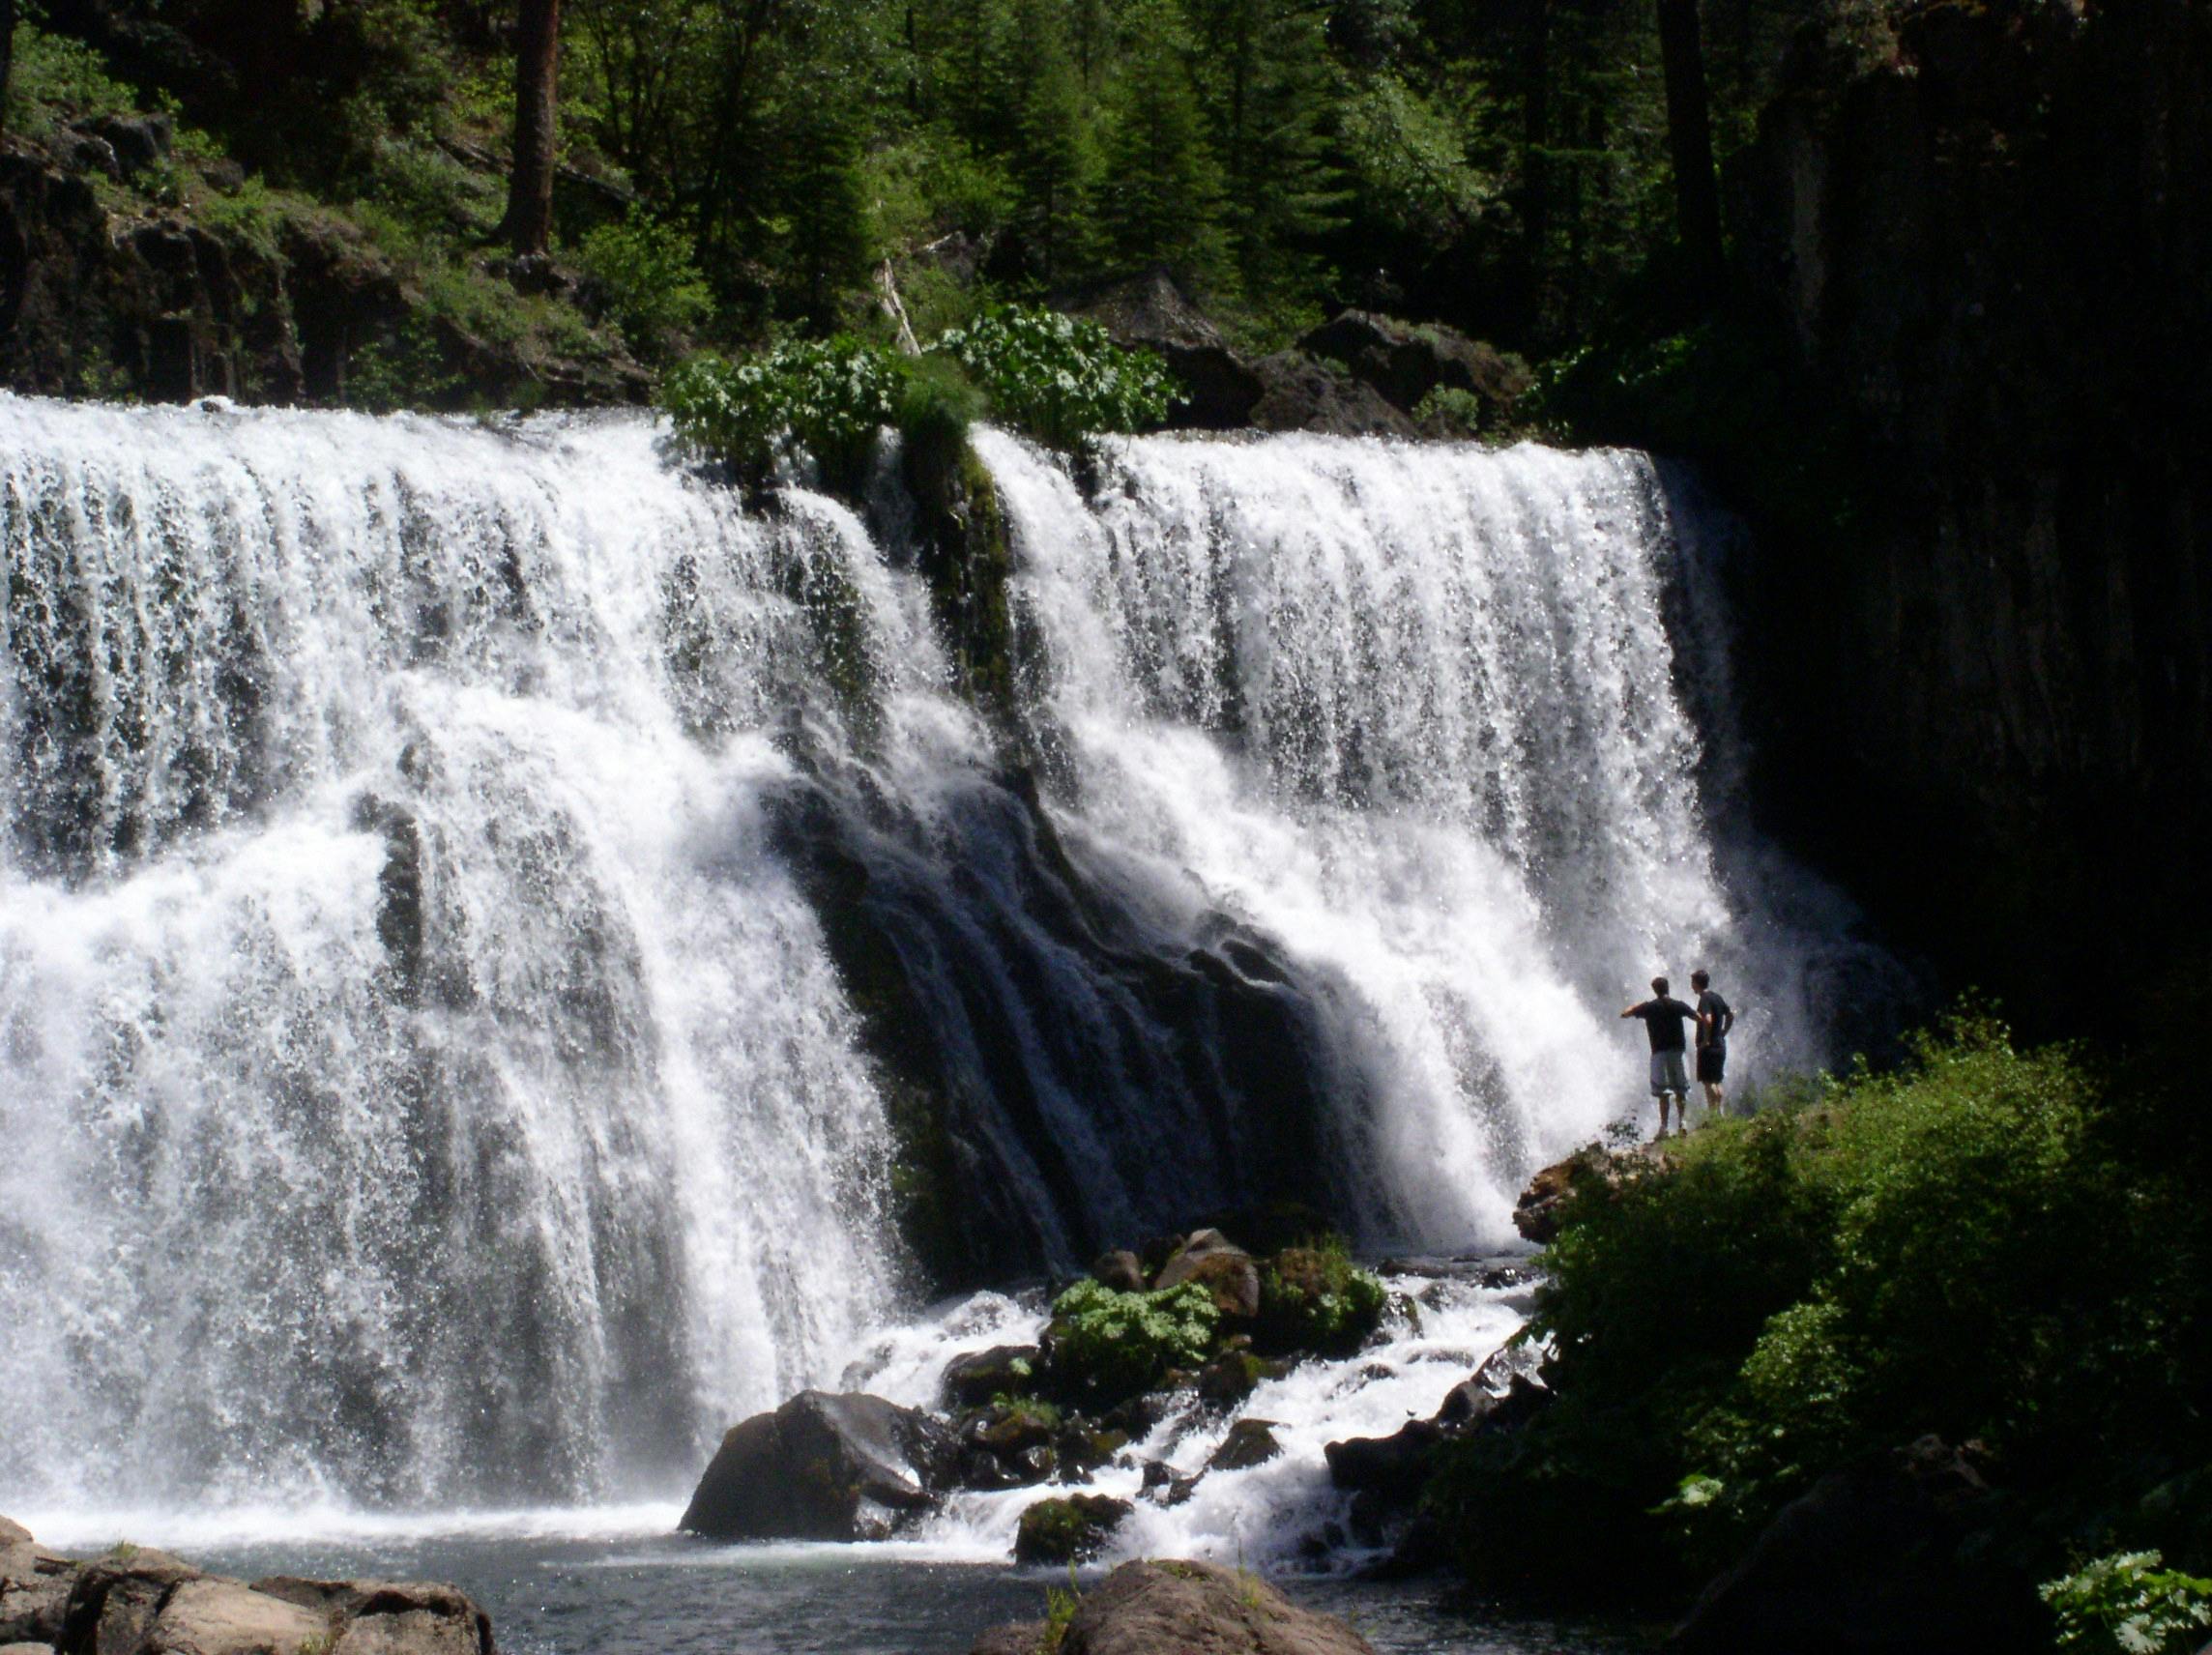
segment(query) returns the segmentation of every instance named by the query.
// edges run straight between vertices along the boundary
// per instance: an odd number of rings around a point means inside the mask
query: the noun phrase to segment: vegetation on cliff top
[[[2159,1107],[2149,1076],[2102,1074],[2083,1049],[2017,1050],[1994,1018],[1967,1012],[1915,1044],[1912,1060],[1896,1074],[1824,1078],[1791,1088],[1753,1119],[1718,1123],[1679,1143],[1669,1165],[1617,1186],[1587,1179],[1570,1199],[1535,1320],[1556,1348],[1545,1372],[1557,1402],[1525,1430],[1456,1443],[1429,1495],[1478,1578],[1526,1585],[1571,1579],[1592,1534],[1635,1541],[1605,1553],[1644,1572],[1622,1584],[1678,1594],[1734,1557],[1776,1511],[1829,1469],[1932,1433],[1985,1454],[1997,1485],[2032,1495],[2004,1544],[2046,1574],[2072,1548],[2157,1544],[2186,1569],[2212,1562],[2212,1439],[2200,1404],[2211,1281],[2200,1195],[2171,1157],[2142,1155],[2141,1121]]]
[[[358,0],[242,15],[217,0],[144,5],[42,0],[18,26],[9,126],[69,166],[87,164],[62,137],[84,116],[142,109],[167,112],[190,134],[169,165],[113,181],[116,212],[178,218],[269,239],[290,220],[331,225],[399,273],[426,327],[385,343],[366,387],[378,399],[453,400],[455,361],[441,326],[554,354],[626,353],[652,363],[693,344],[754,348],[788,333],[894,340],[903,332],[973,331],[997,303],[1076,296],[1106,279],[1164,265],[1252,348],[1272,348],[1345,303],[1451,322],[1532,354],[1552,354],[1586,330],[1674,231],[1658,20],[1650,0],[1350,0],[1344,4],[1219,0],[843,0],[738,6],[730,0],[573,0],[560,25],[547,262],[515,267],[509,165],[517,127],[516,52],[533,53],[541,8]],[[1745,143],[1795,32],[1867,33],[1856,0],[1706,0],[1703,54],[1721,162]]]

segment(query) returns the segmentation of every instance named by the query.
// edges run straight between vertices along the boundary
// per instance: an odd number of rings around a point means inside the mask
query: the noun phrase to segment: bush
[[[1152,352],[1121,350],[1097,324],[1038,307],[996,306],[967,326],[946,331],[929,349],[957,361],[988,399],[995,418],[1054,448],[1071,449],[1097,434],[1144,429],[1160,423],[1176,392],[1175,380]]]
[[[679,438],[698,452],[730,465],[747,483],[765,483],[780,465],[811,457],[832,482],[853,484],[863,473],[879,430],[892,416],[903,371],[894,353],[843,334],[822,341],[787,341],[737,363],[710,354],[692,358],[668,375],[661,393]]]
[[[1254,1338],[1257,1347],[1279,1352],[1352,1353],[1380,1324],[1389,1297],[1380,1279],[1353,1263],[1340,1237],[1332,1236],[1309,1245],[1286,1248],[1266,1263],[1261,1272],[1261,1306]]]
[[[2199,1646],[2212,1623],[2212,1581],[2163,1568],[2163,1556],[2156,1551],[2102,1556],[2077,1571],[2044,1584],[2039,1592],[2058,1619],[2058,1646],[2113,1655],[2186,1655]]]
[[[651,360],[666,354],[674,336],[701,327],[712,313],[713,296],[691,258],[687,240],[681,231],[634,209],[624,222],[602,225],[586,234],[576,253],[578,264],[603,296],[605,306],[634,351]]]
[[[1173,1368],[1193,1369],[1205,1362],[1220,1318],[1208,1290],[1193,1282],[1159,1292],[1122,1292],[1091,1279],[1070,1287],[1054,1304],[1052,1325],[1048,1328],[1050,1371],[1055,1384],[1094,1404],[1108,1404],[1143,1393]]]
[[[136,103],[132,90],[109,74],[101,53],[76,40],[46,33],[26,20],[15,25],[11,72],[5,91],[5,131],[37,139],[50,136],[65,120],[131,113]]]
[[[2068,1048],[2015,1052],[2001,1024],[1969,1010],[1912,1045],[1912,1060],[1896,1074],[1821,1081],[1755,1119],[1718,1123],[1682,1142],[1677,1165],[1582,1185],[1567,1205],[1534,1320],[1555,1346],[1545,1373],[1557,1401],[1524,1432],[1454,1447],[1434,1496],[1480,1573],[1530,1580],[1557,1562],[1530,1553],[1549,1513],[1661,1558],[1652,1584],[1670,1589],[1727,1559],[1783,1503],[1848,1458],[1935,1433],[1954,1442],[1979,1437],[2014,1477],[2048,1488],[2064,1479],[2091,1506],[2137,1457],[2168,1464],[2204,1435],[2189,1403],[2190,1377],[2161,1351],[2168,1331],[2188,1319],[2191,1289],[2168,1263],[2159,1209],[2104,1147],[2100,1089]]]

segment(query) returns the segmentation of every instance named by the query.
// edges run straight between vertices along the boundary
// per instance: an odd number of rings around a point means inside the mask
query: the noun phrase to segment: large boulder
[[[0,1518],[0,1655],[298,1655],[304,1648],[327,1655],[495,1655],[490,1620],[467,1596],[451,1586],[369,1581],[323,1582],[277,1578],[252,1583],[203,1572],[166,1553],[127,1545],[81,1563],[39,1548],[21,1526]]]
[[[1170,409],[1169,423],[1182,427],[1224,430],[1246,426],[1265,388],[1259,375],[1234,353],[1214,324],[1182,292],[1165,272],[1157,270],[1115,284],[1093,295],[1074,312],[1099,323],[1118,345],[1155,351],[1177,376],[1185,394]]]
[[[1167,1290],[1194,1281],[1208,1289],[1217,1309],[1224,1314],[1248,1320],[1258,1316],[1262,1290],[1258,1266],[1250,1255],[1216,1230],[1207,1229],[1195,1232],[1164,1264],[1155,1282],[1155,1290]]]
[[[1572,1197],[1588,1183],[1601,1183],[1609,1190],[1617,1190],[1623,1182],[1650,1172],[1671,1170],[1679,1163],[1662,1143],[1650,1143],[1615,1153],[1594,1143],[1534,1174],[1517,1201],[1513,1218],[1517,1230],[1528,1240],[1543,1245],[1556,1238],[1564,1209]]]
[[[451,1585],[418,1582],[331,1581],[276,1576],[254,1582],[253,1590],[316,1613],[337,1630],[326,1655],[495,1655],[490,1618],[466,1595]]]
[[[1446,1430],[1431,1420],[1410,1419],[1396,1433],[1381,1437],[1358,1437],[1325,1443],[1324,1451],[1332,1484],[1339,1489],[1376,1493],[1392,1501],[1403,1502],[1417,1496],[1431,1472],[1434,1450],[1446,1439]]]
[[[805,1391],[774,1410],[744,1421],[727,1432],[680,1522],[681,1529],[715,1539],[805,1539],[845,1541],[883,1538],[902,1518],[934,1505],[933,1488],[951,1448],[944,1429],[928,1416],[867,1394]]]
[[[1105,1495],[1080,1494],[1040,1500],[1022,1511],[1013,1553],[1017,1562],[1057,1564],[1080,1561],[1097,1554],[1120,1524],[1134,1510],[1130,1502]]]
[[[1259,360],[1251,365],[1265,388],[1250,413],[1250,424],[1269,432],[1308,431],[1325,434],[1415,437],[1419,432],[1410,415],[1394,406],[1379,391],[1333,363],[1297,352],[1280,352]]]
[[[1339,363],[1401,410],[1412,414],[1431,392],[1441,389],[1465,392],[1479,398],[1484,406],[1483,426],[1494,424],[1534,383],[1527,363],[1439,324],[1410,324],[1371,312],[1348,308],[1299,340],[1305,352]]]
[[[2049,1624],[2030,1579],[1972,1543],[1995,1499],[1969,1457],[1929,1437],[1901,1451],[1876,1455],[1829,1473],[1777,1514],[1737,1564],[1709,1583],[1675,1635],[1674,1647],[1687,1652],[1772,1649],[1802,1655],[1934,1655],[1964,1649],[2028,1649],[2048,1646]]]
[[[1061,1638],[1060,1655],[1374,1655],[1372,1646],[1340,1618],[1294,1607],[1269,1584],[1249,1573],[1202,1562],[1146,1561],[1123,1564],[1083,1597]]]
[[[1248,1469],[1279,1457],[1284,1451],[1274,1433],[1277,1422],[1247,1417],[1236,1421],[1208,1460],[1208,1470],[1214,1471]]]
[[[28,1530],[0,1517],[0,1644],[26,1642],[50,1644],[57,1641],[78,1565],[73,1561],[37,1546]]]

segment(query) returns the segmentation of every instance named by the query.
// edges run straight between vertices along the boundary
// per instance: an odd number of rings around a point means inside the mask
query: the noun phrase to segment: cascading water
[[[973,1273],[1033,1271],[1217,1209],[1288,1193],[1319,1202],[1375,1244],[1491,1244],[1526,1172],[1638,1105],[1639,1044],[1612,1016],[1652,969],[1708,961],[1743,1011],[1739,1064],[1820,1059],[1839,949],[1828,916],[1784,922],[1763,869],[1726,836],[1683,688],[1726,682],[1711,626],[1680,661],[1665,617],[1711,605],[1644,459],[1295,440],[1118,444],[1086,496],[1059,462],[979,432],[1013,531],[1017,706],[998,727],[959,698],[921,561],[899,529],[797,490],[759,514],[668,462],[645,420],[533,421],[504,428],[333,415],[108,410],[0,399],[0,520],[8,577],[0,681],[0,1384],[30,1427],[0,1440],[0,1508],[311,1497],[433,1508],[679,1492],[722,1424],[841,1373],[901,1313],[893,1209],[925,1173],[924,1214]],[[1437,1337],[1445,1355],[1512,1317],[1470,1300]]]

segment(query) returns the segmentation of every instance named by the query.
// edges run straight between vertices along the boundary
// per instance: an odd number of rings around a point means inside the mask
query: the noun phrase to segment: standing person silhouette
[[[1645,1023],[1650,1049],[1650,1089],[1659,1101],[1661,1120],[1658,1138],[1667,1137],[1671,1100],[1676,1107],[1680,1132],[1686,1133],[1689,1080],[1685,1058],[1684,1021],[1701,1022],[1697,1008],[1671,997],[1669,979],[1660,975],[1649,982],[1655,998],[1625,1008],[1620,1017],[1641,1019]]]
[[[1697,997],[1699,1027],[1696,1038],[1696,1080],[1703,1086],[1710,1118],[1723,1113],[1725,1106],[1724,1077],[1727,1053],[1726,1039],[1735,1018],[1726,1000],[1710,988],[1710,976],[1703,968],[1692,972],[1691,982]]]

